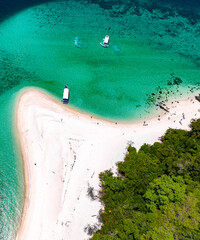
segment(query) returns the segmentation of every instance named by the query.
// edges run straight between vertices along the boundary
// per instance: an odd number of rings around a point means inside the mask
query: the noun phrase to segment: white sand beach
[[[191,119],[200,117],[200,104],[197,100],[190,98],[171,104],[169,113],[163,111],[161,116],[152,118],[144,122],[122,123],[108,122],[74,110],[68,106],[62,104],[39,90],[30,88],[24,90],[17,104],[17,132],[23,160],[25,180],[25,199],[22,219],[20,227],[16,237],[17,240],[59,240],[63,239],[74,240],[82,240],[91,238],[87,232],[87,225],[100,227],[98,220],[99,210],[104,208],[98,199],[92,200],[88,193],[88,188],[93,187],[96,195],[100,189],[98,176],[100,172],[109,169],[116,171],[115,163],[123,160],[126,153],[126,149],[129,143],[130,143],[138,149],[142,144],[147,143],[151,144],[159,139],[169,127],[176,128],[187,129]]]

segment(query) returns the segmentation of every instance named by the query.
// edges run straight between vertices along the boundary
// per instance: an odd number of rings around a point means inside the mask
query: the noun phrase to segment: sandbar
[[[16,236],[16,240],[43,240],[50,239],[59,240],[64,239],[73,240],[88,239],[91,237],[88,233],[89,226],[94,229],[100,228],[99,213],[103,206],[98,197],[98,193],[100,189],[99,173],[106,170],[111,169],[116,173],[116,163],[123,160],[126,154],[127,146],[131,144],[138,149],[144,143],[152,144],[162,136],[169,127],[172,128],[189,129],[189,124],[192,118],[200,118],[200,103],[192,97],[175,102],[169,106],[169,112],[162,112],[160,115],[144,121],[128,123],[113,122],[99,119],[90,115],[73,109],[69,106],[64,105],[49,95],[39,89],[29,88],[22,91],[17,103],[16,117],[17,134],[23,161],[25,182],[25,192],[23,212],[20,227]],[[92,189],[93,197],[88,192]]]

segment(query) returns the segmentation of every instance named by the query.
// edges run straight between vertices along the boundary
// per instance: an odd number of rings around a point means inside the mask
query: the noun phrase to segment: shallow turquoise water
[[[12,89],[7,91],[7,93],[0,96],[0,120],[1,124],[0,133],[0,160],[0,184],[1,188],[0,195],[0,206],[1,210],[0,221],[0,239],[13,239],[14,231],[18,225],[19,217],[21,213],[22,202],[23,198],[23,173],[21,164],[21,160],[19,157],[19,153],[16,141],[16,136],[14,130],[15,129],[14,114],[15,114],[14,109],[16,96],[16,92]]]
[[[98,115],[104,118],[119,120],[141,119],[153,108],[148,103],[152,93],[164,99],[167,95],[163,92],[170,91],[167,97],[188,93],[188,85],[199,86],[200,80],[199,57],[200,38],[198,34],[200,27],[200,23],[192,24],[185,18],[178,15],[164,17],[163,13],[158,11],[150,13],[147,9],[141,8],[139,15],[134,6],[127,11],[123,11],[122,7],[118,5],[109,10],[105,10],[94,4],[79,3],[71,1],[67,2],[59,2],[46,4],[28,9],[3,22],[0,26],[0,60],[1,64],[0,103],[1,136],[0,167],[2,174],[0,178],[2,182],[2,199],[1,203],[3,211],[0,221],[1,225],[1,239],[12,239],[21,210],[23,195],[23,189],[22,170],[18,150],[13,133],[12,123],[14,102],[18,90],[24,86],[35,86],[43,88],[61,99],[64,85],[68,83],[70,90],[70,105],[94,115]],[[101,47],[99,43],[106,34],[110,34],[110,47],[106,49]],[[179,77],[183,81],[177,92],[177,87],[167,85],[168,81],[173,81],[173,77]],[[76,48],[74,44],[75,37],[79,37],[82,42],[82,48]],[[116,46],[120,51],[115,52]]]

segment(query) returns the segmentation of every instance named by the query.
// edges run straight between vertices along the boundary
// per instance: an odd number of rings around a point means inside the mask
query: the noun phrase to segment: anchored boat
[[[63,92],[63,103],[66,104],[68,103],[69,99],[69,89],[67,85],[66,84]]]
[[[106,48],[109,47],[109,37],[107,34],[104,39],[103,39],[101,43],[100,41],[100,44],[101,46]]]

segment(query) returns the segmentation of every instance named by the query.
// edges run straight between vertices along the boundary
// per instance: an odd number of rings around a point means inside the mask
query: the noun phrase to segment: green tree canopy
[[[145,194],[144,195],[145,198],[147,202],[147,206],[150,211],[154,211],[156,209],[160,209],[163,205],[167,205],[171,202],[177,203],[181,203],[185,195],[186,186],[182,177],[183,176],[179,176],[177,177],[173,176],[171,177],[166,175],[162,175],[162,176],[156,179],[151,183],[149,184],[149,188]]]
[[[103,223],[101,229],[96,232],[92,238],[95,240],[183,240],[200,240],[200,119],[191,121],[191,131],[168,129],[165,135],[160,138],[160,142],[156,142],[152,145],[144,144],[137,153],[136,148],[129,146],[127,154],[123,162],[118,163],[118,176],[114,176],[112,172],[108,170],[100,174],[100,178],[102,189],[100,197],[105,206],[101,216]]]

